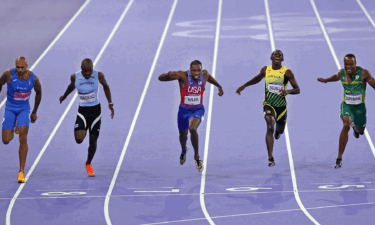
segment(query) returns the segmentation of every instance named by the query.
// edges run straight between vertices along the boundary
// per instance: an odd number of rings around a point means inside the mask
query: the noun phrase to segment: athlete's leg
[[[87,131],[85,130],[77,130],[74,132],[76,143],[81,144],[85,138],[86,136]]]
[[[86,164],[91,164],[91,162],[96,152],[97,148],[97,141],[99,136],[94,134],[90,134],[89,139],[88,155],[87,159]]]
[[[338,159],[342,159],[342,156],[344,152],[346,145],[348,141],[348,133],[350,130],[351,125],[352,121],[350,117],[351,116],[343,116],[342,118],[343,124],[343,128],[341,132],[339,142],[339,146]]]
[[[2,132],[2,140],[4,144],[9,144],[12,139],[13,139],[14,135],[14,130],[12,129],[3,129]]]
[[[266,143],[268,152],[269,159],[272,159],[273,157],[273,151],[274,139],[273,135],[274,131],[275,121],[274,116],[270,115],[265,115],[265,119],[267,124]]]
[[[188,137],[187,134],[188,136],[188,129],[184,130],[179,130],[179,138],[182,150],[183,151],[187,150],[186,149],[186,145]]]
[[[194,157],[195,160],[199,160],[199,140],[197,130],[198,126],[199,128],[200,123],[200,119],[196,118],[197,117],[192,117],[189,121],[189,127],[191,142],[194,149],[195,154]]]
[[[81,144],[85,138],[87,133],[87,125],[86,118],[82,114],[78,112],[75,124],[74,133],[75,138],[76,142],[76,143]]]
[[[28,126],[22,126],[20,127],[19,128],[19,140],[20,144],[19,151],[20,169],[19,172],[24,172],[25,164],[28,151],[27,137],[29,128]]]

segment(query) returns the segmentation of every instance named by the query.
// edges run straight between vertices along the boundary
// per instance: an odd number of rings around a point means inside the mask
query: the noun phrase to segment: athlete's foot
[[[25,183],[24,173],[23,172],[19,172],[17,180],[18,180],[18,183]]]
[[[19,133],[19,131],[17,121],[14,128],[14,133],[18,135]]]
[[[195,160],[197,170],[200,172],[202,172],[204,168],[203,164],[201,159],[197,159],[199,160]]]
[[[276,129],[274,137],[276,138],[274,139],[279,139],[281,135],[279,132],[278,133]]]
[[[276,165],[273,157],[268,159],[270,160],[269,161],[268,166],[271,167]]]
[[[95,177],[95,174],[91,164],[86,164],[85,162],[85,168],[86,166],[87,173],[89,177]]]
[[[188,147],[187,145],[185,150],[181,152],[180,159],[180,165],[183,165],[184,164],[186,160],[186,156],[189,149],[189,145]]]
[[[342,159],[337,159],[336,162],[336,164],[334,168],[336,169],[341,168],[342,164]]]

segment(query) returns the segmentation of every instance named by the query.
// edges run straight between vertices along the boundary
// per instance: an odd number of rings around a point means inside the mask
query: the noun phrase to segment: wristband
[[[113,106],[115,104],[112,102],[110,102],[109,105]]]

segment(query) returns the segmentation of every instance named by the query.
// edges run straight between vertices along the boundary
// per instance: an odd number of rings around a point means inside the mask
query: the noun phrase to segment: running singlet
[[[348,83],[346,76],[346,70],[344,69],[342,70],[341,75],[341,82],[344,88],[344,93],[343,100],[346,104],[351,105],[356,105],[360,104],[365,103],[365,95],[366,87],[362,82],[361,77],[362,79],[362,74],[363,68],[359,67],[356,73],[352,78],[351,76],[351,84]]]
[[[93,72],[90,77],[91,78],[87,79],[82,75],[81,71],[79,71],[75,73],[76,79],[75,85],[78,92],[79,100],[80,101],[79,105],[82,106],[94,106],[99,104],[98,91],[99,82],[98,79],[98,72],[97,70],[93,70]]]
[[[265,78],[265,96],[264,103],[266,103],[272,106],[277,107],[283,107],[287,105],[286,102],[286,97],[284,96],[279,95],[279,90],[286,90],[287,88],[287,84],[284,84],[284,76],[286,72],[288,69],[287,68],[283,66],[278,70],[274,70],[273,71],[272,66],[267,66]]]
[[[35,76],[32,72],[28,80],[24,81],[20,80],[17,76],[15,68],[11,69],[11,79],[9,83],[7,85],[7,98],[6,105],[7,107],[18,108],[30,108],[29,102],[30,94],[31,96],[31,91],[34,86]]]
[[[204,77],[202,72],[200,77],[197,82],[194,81],[191,76],[191,71],[189,70],[187,71],[188,75],[188,81],[185,87],[181,90],[180,95],[181,93],[181,106],[187,106],[191,107],[198,106],[202,106],[203,104],[203,94],[205,90]]]

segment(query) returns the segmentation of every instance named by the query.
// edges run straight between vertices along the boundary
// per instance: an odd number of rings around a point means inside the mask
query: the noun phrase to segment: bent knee
[[[197,133],[197,128],[193,127],[189,127],[190,134],[191,133]]]
[[[10,140],[4,140],[5,139],[1,140],[4,142],[2,143],[6,145],[10,143]]]
[[[83,139],[79,138],[75,138],[75,140],[77,144],[81,144],[83,141]]]

